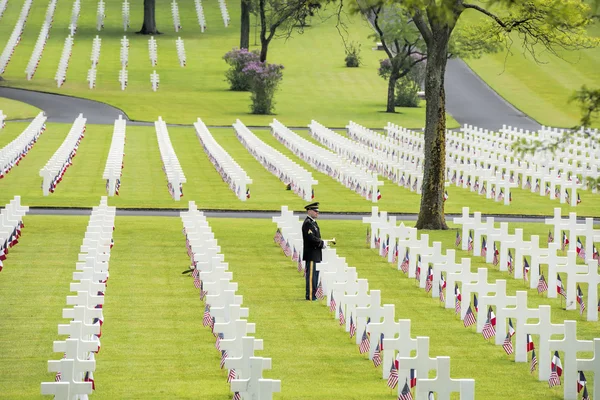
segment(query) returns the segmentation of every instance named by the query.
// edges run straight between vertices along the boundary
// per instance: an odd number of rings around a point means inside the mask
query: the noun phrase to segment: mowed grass
[[[29,118],[33,118],[41,111],[35,107],[28,104],[6,98],[0,97],[0,110],[7,117],[5,121],[24,119]],[[0,136],[2,135],[3,131],[0,129]]]
[[[225,29],[217,1],[204,4],[207,29],[203,35],[200,31],[193,1],[178,2],[183,30],[174,33],[169,0],[156,1],[157,24],[163,34],[156,37],[158,44],[158,66],[151,66],[148,54],[148,37],[134,34],[142,26],[143,4],[131,3],[131,29],[123,31],[120,0],[106,0],[106,17],[102,32],[96,30],[97,1],[83,0],[66,84],[58,89],[54,78],[68,31],[72,2],[58,3],[49,39],[33,81],[26,81],[24,73],[45,16],[47,1],[32,7],[23,36],[3,76],[7,81],[2,84],[23,88],[54,92],[99,100],[123,109],[131,119],[151,121],[160,115],[174,123],[192,124],[199,116],[211,125],[229,125],[240,116],[253,125],[267,125],[272,117],[250,115],[250,93],[229,91],[223,75],[227,67],[222,58],[226,52],[239,45],[239,4],[228,3],[231,25]],[[274,40],[270,47],[268,61],[285,65],[284,78],[276,95],[276,115],[284,123],[296,126],[306,124],[307,119],[314,118],[332,126],[342,127],[351,119],[369,126],[381,126],[390,121],[401,125],[420,128],[424,125],[424,104],[419,108],[398,108],[396,114],[384,113],[388,84],[376,74],[380,59],[385,57],[384,53],[372,51],[371,29],[364,20],[354,16],[344,22],[352,27],[346,40],[359,42],[362,47],[362,64],[360,68],[345,68],[343,42],[335,26],[336,18],[331,18],[334,9],[323,11],[323,18],[314,16],[304,34],[295,34],[291,40]],[[90,90],[86,81],[93,39],[97,34],[103,39],[98,68],[96,89]],[[124,92],[118,83],[120,40],[125,34],[130,41],[128,70],[129,84]],[[0,24],[0,37],[9,37],[22,4],[11,1]],[[184,39],[187,61],[186,68],[180,67],[176,52],[175,42],[178,37]],[[151,91],[150,74],[155,70],[160,76],[160,87],[157,93]],[[456,121],[449,117],[448,126],[457,126]],[[255,42],[254,26],[251,33],[251,44]]]
[[[466,60],[469,66],[489,85],[507,101],[543,125],[571,128],[579,123],[581,116],[581,111],[577,103],[569,100],[584,84],[589,88],[597,88],[600,84],[600,48],[573,51],[559,50],[555,56],[540,46],[536,50],[537,62],[522,46],[522,40],[513,34],[514,41],[510,52],[504,51],[490,55],[486,55],[479,59]],[[588,30],[589,36],[600,37],[600,25],[596,24]],[[600,125],[597,121],[595,125],[597,129]],[[469,13],[471,17],[476,13]]]
[[[154,127],[128,126],[120,196],[112,197],[109,204],[124,208],[186,208],[188,200],[194,200],[200,208],[224,210],[279,210],[283,204],[300,211],[306,202],[291,192],[285,190],[285,184],[269,172],[252,157],[236,138],[232,128],[213,128],[212,133],[218,142],[246,171],[253,181],[250,187],[251,198],[241,202],[222,180],[204,152],[192,127],[169,127],[169,135],[188,182],[183,185],[184,197],[178,202],[173,200],[168,193],[166,177],[163,171]],[[97,204],[99,196],[105,195],[105,182],[102,177],[112,138],[112,127],[105,125],[89,125],[72,164],[54,193],[46,197],[42,196],[40,171],[63,141],[71,126],[67,124],[48,124],[48,128],[41,136],[26,158],[0,182],[0,203],[5,204],[16,195],[20,195],[24,204],[33,206],[70,207],[91,207]],[[376,204],[366,200],[328,176],[313,169],[280,144],[267,130],[252,129],[259,138],[311,172],[319,183],[315,187],[315,200],[320,201],[324,212],[353,212],[370,213],[372,205],[377,205],[380,210],[401,213],[417,213],[420,206],[420,195],[383,178],[384,185],[380,190],[383,198]],[[517,214],[552,215],[554,207],[561,207],[564,213],[575,211],[581,216],[600,216],[600,203],[591,191],[581,191],[582,203],[574,208],[518,188],[512,190],[513,202],[509,207],[455,186],[448,186],[449,196],[444,209],[448,213],[461,213],[463,206],[468,206],[473,210],[491,214]],[[0,136],[0,146],[6,145],[28,125],[14,122],[7,125]],[[314,142],[306,130],[295,130],[299,135]]]
[[[97,357],[95,398],[192,398],[223,399],[230,398],[225,372],[218,368],[219,359],[211,332],[201,325],[203,306],[190,278],[179,273],[189,266],[179,218],[116,217],[109,278],[105,300],[101,350]],[[333,398],[356,399],[395,399],[381,378],[381,372],[357,348],[324,305],[304,302],[304,281],[294,265],[271,240],[276,227],[270,220],[213,218],[208,221],[212,228],[250,314],[249,321],[256,323],[256,337],[264,339],[264,350],[257,355],[272,358],[273,369],[264,376],[282,380],[282,393],[274,396],[281,399],[314,399]],[[61,339],[55,325],[66,322],[61,315],[88,217],[26,216],[24,233],[18,245],[11,250],[0,279],[0,320],[5,328],[0,330],[0,398],[40,398],[40,381],[53,381],[53,374],[47,372],[47,360],[60,358],[60,354],[52,352],[52,341]],[[323,219],[320,224],[325,236],[334,235],[338,238],[337,253],[356,269],[359,277],[368,279],[370,290],[381,290],[383,304],[395,304],[395,318],[411,318],[411,336],[430,336],[430,356],[450,356],[452,378],[475,378],[477,399],[562,399],[562,387],[552,389],[529,373],[529,363],[516,363],[502,349],[487,342],[472,328],[466,330],[452,309],[445,309],[393,266],[366,247],[364,240],[365,225],[358,221],[338,221]],[[578,320],[578,339],[591,339],[597,335],[597,323],[588,323],[575,311],[563,311],[558,299],[548,299],[529,289],[529,307],[551,304],[553,324],[567,319]],[[515,280],[489,266],[489,280],[506,279],[509,296],[526,288],[521,280]],[[444,248],[454,248],[454,231],[446,232],[429,232],[431,241],[441,241]],[[548,228],[542,224],[520,224],[528,238],[533,233],[543,237]],[[472,257],[472,270],[483,265],[480,257]],[[457,250],[457,257],[468,257],[465,252]],[[588,372],[587,377],[590,390],[593,378]],[[588,358],[592,355],[581,353],[579,357]]]

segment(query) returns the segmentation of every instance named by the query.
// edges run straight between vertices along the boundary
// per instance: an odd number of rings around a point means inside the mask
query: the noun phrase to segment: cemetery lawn
[[[187,179],[183,186],[184,196],[180,202],[173,201],[168,192],[166,178],[163,171],[154,127],[142,126],[128,126],[120,196],[111,197],[108,204],[123,208],[186,208],[188,200],[194,200],[199,208],[219,210],[278,210],[284,204],[295,210],[302,210],[305,202],[290,191],[285,191],[285,185],[256,161],[238,141],[232,128],[212,128],[211,132],[222,147],[234,158],[253,180],[250,190],[251,198],[244,202],[240,201],[223,182],[204,152],[192,127],[169,127],[170,138]],[[48,128],[22,162],[3,179],[0,202],[6,203],[16,195],[21,195],[23,204],[31,206],[58,207],[91,207],[97,205],[99,197],[106,194],[105,183],[102,177],[112,137],[113,127],[108,125],[89,125],[74,160],[54,194],[44,197],[40,188],[41,180],[39,173],[65,138],[70,128],[69,124],[47,124]],[[570,207],[518,188],[511,190],[514,202],[508,207],[463,189],[451,186],[447,189],[449,196],[445,208],[447,213],[460,213],[465,205],[484,213],[503,214],[552,215],[554,207],[561,207],[566,212],[575,210]],[[293,154],[273,138],[268,130],[250,129],[262,140],[309,170],[319,182],[315,187],[315,201],[321,201],[323,212],[352,212],[369,213],[373,204],[326,175],[316,171]],[[381,189],[382,199],[375,205],[391,213],[417,213],[421,196],[384,178],[385,184]],[[600,215],[600,203],[590,191],[581,191],[582,203],[575,208],[579,216]],[[0,137],[0,147],[6,145],[28,125],[15,122],[7,124]],[[294,130],[301,136],[314,142],[306,130]]]
[[[28,104],[6,98],[0,97],[0,110],[3,114],[7,116],[7,121],[14,120],[33,118],[41,111],[37,108]],[[5,132],[0,129],[0,136]]]
[[[117,217],[110,263],[110,277],[105,297],[102,348],[97,357],[95,398],[186,398],[231,399],[211,332],[201,324],[203,307],[191,278],[180,274],[189,266],[180,218]],[[272,241],[275,225],[268,219],[211,219],[210,223],[250,314],[249,321],[256,323],[256,337],[264,339],[264,350],[257,355],[272,358],[273,369],[264,373],[266,378],[282,379],[282,393],[274,398],[289,399],[343,398],[348,399],[388,399],[395,398],[381,378],[381,367],[375,368],[332,317],[326,305],[304,302],[304,281],[294,265]],[[56,324],[67,322],[61,316],[88,217],[26,216],[23,235],[5,262],[0,281],[0,319],[6,328],[0,330],[0,397],[13,399],[39,397],[41,381],[53,381],[54,375],[47,372],[47,360],[60,358],[60,354],[52,353],[52,341],[63,339],[57,335]],[[369,279],[369,288],[382,290],[382,304],[396,304],[396,318],[411,318],[412,336],[430,336],[430,356],[450,355],[452,378],[475,378],[477,399],[562,399],[562,387],[552,389],[529,373],[529,363],[515,364],[502,348],[486,342],[473,328],[466,329],[452,309],[445,309],[401,273],[365,245],[365,225],[357,221],[333,221],[324,219],[320,224],[324,235],[338,237],[338,254],[347,259],[349,266],[357,267],[358,277]],[[563,311],[558,299],[548,299],[529,289],[529,307],[551,303],[553,323],[569,319],[578,320],[578,339],[592,339],[597,332],[597,324],[584,321],[577,311]],[[523,283],[488,265],[490,280],[507,279],[507,293],[511,295],[517,290],[526,290]],[[455,231],[429,232],[431,241],[441,241],[444,248],[454,248]],[[537,234],[544,239],[548,229],[544,224],[519,224],[527,236]],[[483,267],[480,257],[472,257],[473,268]],[[469,256],[458,249],[457,257]],[[589,389],[594,378],[588,374]]]
[[[529,54],[525,54],[520,41],[515,34],[513,47],[507,56],[506,50],[496,54],[486,55],[479,59],[466,60],[469,66],[489,85],[507,101],[543,125],[570,128],[579,124],[581,112],[576,102],[568,102],[574,92],[585,85],[589,88],[596,88],[600,86],[600,76],[597,72],[600,67],[600,48],[577,51],[559,51],[559,58],[542,49],[538,52],[539,64]],[[589,29],[590,36],[600,36],[600,25],[596,24]],[[596,122],[595,128],[600,127],[600,123]]]
[[[131,28],[125,33],[122,26],[121,0],[106,0],[106,23],[101,33],[96,30],[96,2],[83,1],[65,86],[57,88],[54,79],[71,18],[71,4],[58,4],[49,38],[37,71],[32,81],[26,81],[24,73],[45,16],[46,7],[32,7],[23,36],[3,76],[6,80],[3,85],[72,95],[102,101],[122,109],[133,120],[153,121],[160,115],[170,123],[191,124],[200,116],[208,125],[230,125],[239,117],[249,125],[266,126],[273,116],[250,115],[250,93],[230,91],[223,75],[227,67],[222,58],[226,52],[239,45],[239,7],[234,3],[228,4],[232,25],[225,29],[217,3],[204,5],[207,29],[203,35],[200,31],[193,1],[179,2],[182,31],[174,32],[169,2],[156,2],[157,25],[163,34],[158,37],[158,66],[152,67],[148,58],[148,37],[134,34],[142,24],[142,4],[131,4]],[[388,83],[377,75],[379,60],[385,57],[383,52],[372,51],[371,28],[357,16],[346,22],[353,26],[348,41],[355,41],[362,46],[362,64],[360,68],[345,68],[343,42],[335,26],[335,17],[324,20],[315,16],[303,35],[295,34],[291,41],[274,40],[269,49],[268,61],[285,65],[284,77],[276,98],[276,117],[290,126],[304,126],[313,118],[329,126],[344,127],[350,119],[370,127],[381,127],[389,121],[407,127],[421,128],[425,122],[425,108],[398,108],[396,114],[384,113]],[[87,81],[92,40],[97,34],[103,39],[95,89],[90,90]],[[125,35],[129,38],[128,88],[121,92],[118,77],[120,68],[120,39]],[[8,21],[15,21],[22,5],[11,1],[0,24],[0,37],[8,38],[14,26]],[[174,42],[180,36],[185,42],[187,67],[180,68]],[[157,92],[151,91],[150,74],[155,70],[160,76],[160,86]],[[448,116],[448,127],[457,127],[457,122]],[[326,10],[323,16],[331,16],[332,10]],[[250,41],[254,44],[254,30]]]

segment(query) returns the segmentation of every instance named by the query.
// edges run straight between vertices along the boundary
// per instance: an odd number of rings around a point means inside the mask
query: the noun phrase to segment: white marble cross
[[[409,378],[410,370],[413,369],[416,371],[417,381],[417,389],[420,385],[421,380],[426,378],[431,370],[439,371],[437,360],[429,356],[429,337],[424,337],[420,336],[416,338],[416,353],[415,357],[405,356],[400,356],[401,352],[396,359],[399,363],[398,368],[398,373],[399,383]],[[399,394],[401,393],[402,385],[398,385]]]
[[[537,283],[539,276],[539,257],[548,250],[539,248],[539,235],[532,235],[529,241],[522,241],[519,245],[515,247],[515,256],[513,261],[515,266],[515,279],[523,279],[523,257],[529,255],[530,259],[529,265],[530,267],[530,288],[534,288],[537,287]]]
[[[356,269],[355,267],[348,267],[346,270],[347,276],[347,280],[343,282],[334,282],[333,289],[334,297],[337,303],[338,307],[340,307],[344,313],[345,319],[347,320],[346,323],[349,324],[349,317],[346,316],[347,312],[346,307],[346,294],[356,294],[359,290]],[[335,316],[339,321],[339,312],[335,312],[336,316]]]
[[[437,356],[437,377],[432,379],[426,378],[419,378],[417,386],[417,400],[427,400],[429,391],[436,392],[438,400],[449,400],[452,392],[460,392],[460,400],[471,400],[475,399],[475,383],[474,379],[454,379],[450,378],[450,357],[444,356]],[[426,373],[424,376],[428,376]]]
[[[381,303],[375,303],[373,297],[368,307],[357,307],[356,311],[358,320],[362,319],[365,321],[369,319],[371,323],[365,325],[368,332],[369,330],[369,324],[372,323],[379,323],[384,317],[384,308],[379,305]],[[374,341],[379,339],[379,337],[375,338],[372,336],[370,340],[371,344],[369,354],[369,359],[372,359],[373,354],[375,350]],[[358,328],[358,323],[357,326],[357,340],[360,344],[359,336],[361,331]],[[371,290],[371,295],[373,295],[373,292],[379,292],[379,301],[380,299],[380,292],[378,291]],[[392,318],[393,321],[393,315]]]
[[[600,338],[594,338],[593,342],[594,350],[594,357],[590,359],[577,359],[576,366],[577,370],[586,371],[593,371],[593,388],[592,399],[596,399],[600,398]]]
[[[225,360],[225,368],[230,369],[235,369],[237,378],[242,379],[248,378],[250,374],[250,358],[255,357],[254,352],[257,350],[263,350],[263,341],[264,340],[246,336],[241,339],[241,357],[227,357]]]
[[[550,367],[551,355],[549,345],[549,341],[553,334],[556,335],[565,335],[565,328],[564,324],[551,324],[551,306],[547,305],[539,305],[539,322],[534,324],[523,324],[523,332],[518,332],[515,334],[526,336],[528,334],[535,334],[539,335],[538,354],[538,379],[541,381],[548,381],[551,371]]]
[[[55,352],[64,353],[66,359],[76,359],[79,361],[87,361],[90,352],[98,352],[98,345],[97,341],[90,341],[78,339],[67,338],[65,341],[53,341],[53,351]]]
[[[481,255],[481,248],[482,236],[486,236],[487,240],[486,247],[487,245],[486,259],[486,263],[492,263],[493,257],[493,250],[494,240],[490,238],[490,234],[496,232],[494,217],[486,217],[485,223],[479,225],[474,229],[473,244],[473,255]]]
[[[467,239],[469,235],[469,231],[478,227],[481,223],[481,212],[475,212],[471,218],[469,212],[469,207],[462,207],[462,216],[457,218],[453,218],[453,223],[458,224],[462,224],[462,250],[466,251],[468,243],[467,244]]]
[[[421,271],[419,288],[425,288],[426,284],[427,274],[426,272],[430,263],[433,264],[434,271],[436,271],[435,265],[437,264],[446,262],[446,256],[442,254],[441,242],[433,242],[428,252],[422,255],[422,267],[425,271]],[[436,274],[434,272],[434,277]],[[433,286],[433,280],[432,283]]]
[[[432,298],[437,298],[439,295],[439,287],[440,277],[441,273],[445,273],[446,278],[449,273],[457,272],[463,269],[462,262],[459,264],[456,263],[456,257],[454,249],[448,249],[446,252],[445,261],[434,264],[434,272],[432,284]]]
[[[451,289],[448,290],[454,290],[455,283],[460,282],[471,282],[477,279],[477,274],[470,271],[471,263],[471,258],[462,258],[462,262],[458,266],[461,268],[456,272],[452,273],[448,273],[446,277],[447,287]],[[454,308],[455,302],[454,296],[446,296],[446,303],[445,308]]]
[[[388,379],[390,371],[386,366],[391,364],[391,360],[396,360],[396,352],[398,352],[398,356],[405,357],[409,357],[412,351],[417,349],[417,339],[411,337],[410,331],[411,331],[411,319],[399,319],[393,336],[385,336],[383,340],[384,355],[383,362],[383,379]]]
[[[480,294],[479,299],[479,308],[482,310],[487,310],[489,305],[493,305],[499,307],[496,301],[497,300],[501,299],[500,307],[505,307],[506,305],[503,300],[506,295],[506,280],[496,280],[495,283],[487,285],[487,294]],[[485,318],[477,318],[477,327],[476,331],[481,333],[485,324]],[[489,293],[495,293],[494,296],[489,295]],[[508,303],[514,305],[514,302],[510,302]],[[462,306],[461,309],[462,312]]]
[[[499,262],[500,271],[508,271],[508,252],[510,248],[515,249],[520,246],[523,241],[523,229],[517,228],[514,234],[506,234],[500,239]],[[516,267],[514,257],[512,261],[514,272],[515,279],[517,277],[516,271],[520,270]],[[521,268],[521,279],[522,277],[522,266]],[[516,249],[515,252],[516,255]]]
[[[374,248],[375,244],[374,239],[378,232],[375,224],[380,223],[378,224],[387,223],[387,212],[383,211],[379,214],[378,207],[373,206],[371,215],[368,217],[363,217],[362,219],[363,223],[367,223],[371,225],[371,231],[370,248]]]
[[[516,332],[515,362],[527,362],[526,338],[523,327],[527,323],[528,319],[535,318],[539,320],[540,312],[538,308],[534,309],[527,307],[527,291],[516,291],[516,304],[514,308],[509,308],[505,307],[497,310],[497,321],[500,319],[513,318],[516,322],[515,330]],[[497,332],[496,339],[498,336],[499,329]],[[500,333],[504,335],[505,330]]]
[[[477,294],[480,299],[482,295],[487,295],[491,292],[494,292],[496,285],[495,283],[492,284],[487,282],[488,276],[488,268],[478,268],[476,278],[468,282],[463,282],[461,289],[462,289],[462,298],[467,299],[471,299],[471,294],[473,293]],[[461,320],[464,320],[468,307],[461,307]],[[479,305],[479,309],[486,311],[486,310]]]
[[[573,283],[584,283],[588,285],[587,306],[587,321],[598,321],[598,307],[596,306],[598,303],[598,285],[600,285],[600,275],[598,272],[598,261],[593,259],[587,259],[588,268],[588,272],[571,276],[569,276],[569,280],[576,281]]]
[[[347,294],[343,296],[343,300],[346,305],[346,331],[349,331],[350,327],[350,318],[351,316],[356,327],[356,332],[363,332],[365,328],[366,320],[362,319],[362,324],[359,325],[359,319],[357,318],[356,307],[365,307],[369,305],[372,297],[368,292],[368,281],[365,279],[357,279],[358,288],[356,294]],[[361,342],[357,334],[357,345]],[[381,301],[376,300],[378,304]]]
[[[271,369],[271,358],[254,357],[250,357],[250,377],[243,379],[233,379],[231,382],[230,388],[232,392],[238,392],[241,394],[248,394],[250,399],[261,400],[271,400],[273,392],[280,392],[281,388],[281,380],[262,379],[262,374],[263,370]]]
[[[251,333],[255,333],[255,324],[244,320],[235,320],[232,324],[226,323],[215,324],[214,332],[222,333],[225,338],[220,340],[220,346],[221,350],[227,350],[229,357],[238,357],[242,355],[243,349],[243,337],[247,336]]]
[[[152,87],[152,90],[156,92],[158,89],[159,84],[160,80],[159,79],[159,74],[156,73],[156,71],[155,69],[151,75],[150,74],[150,79]]]
[[[548,298],[557,298],[557,273],[563,274],[567,276],[565,287],[566,293],[566,310],[573,310],[577,308],[576,300],[576,279],[571,279],[579,273],[586,273],[589,267],[577,264],[577,255],[575,250],[569,250],[567,253],[567,257],[555,257],[548,265]]]
[[[421,255],[431,254],[431,249],[432,249],[429,245],[429,234],[421,234],[420,238],[415,241],[413,245],[409,246],[409,261],[408,278],[416,278],[416,269],[418,256]],[[422,276],[426,274],[426,269],[423,267],[425,270],[420,272]]]
[[[41,382],[41,394],[46,395],[54,395],[58,399],[69,399],[76,398],[80,395],[92,395],[92,382],[82,382],[74,377],[81,373],[82,368],[77,366],[83,364],[87,371],[95,369],[95,361],[93,360],[79,362],[72,359],[62,359],[53,361],[53,365],[49,363],[49,372],[61,372],[61,382]]]
[[[398,324],[395,320],[395,306],[392,304],[384,304],[381,316],[382,316],[381,322],[372,320],[367,326],[367,331],[370,335],[370,357],[372,360],[372,356],[383,333],[385,339],[387,337],[394,337],[395,332],[398,330]],[[391,360],[384,360],[384,362],[391,362]]]
[[[503,309],[510,305],[516,305],[516,296],[508,296],[506,293],[506,280],[496,280],[496,291],[494,295],[482,296],[479,299],[479,307],[484,308],[490,306],[496,306],[496,319],[497,321],[496,328],[495,345],[501,345],[504,341],[507,330],[507,325],[506,318],[503,314]]]
[[[577,399],[577,395],[576,380],[578,376],[577,365],[577,352],[594,351],[594,346],[592,340],[577,340],[577,321],[564,320],[565,332],[563,339],[557,340],[549,340],[549,347],[551,352],[557,350],[563,352],[563,361],[562,359],[564,379],[563,381],[564,389],[564,399],[569,400],[573,400]]]

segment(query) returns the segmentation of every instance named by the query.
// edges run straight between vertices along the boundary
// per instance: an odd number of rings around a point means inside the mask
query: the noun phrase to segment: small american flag
[[[332,291],[330,299],[330,312],[335,312],[336,308],[336,302],[333,295],[333,291]]]
[[[274,242],[281,245],[281,242],[283,238],[280,228],[277,228],[276,232],[273,239],[274,239]]]
[[[364,353],[369,351],[370,349],[370,344],[368,336],[365,327],[365,329],[362,336],[361,342],[359,346],[359,350],[360,354],[364,354]]]
[[[203,326],[208,326],[211,324],[212,320],[210,313],[210,305],[207,304],[205,307],[203,319]]]
[[[241,400],[241,396],[239,392],[235,392],[233,397],[232,400]]]
[[[343,311],[340,303],[339,308],[339,322],[340,326],[344,325],[346,323]]]
[[[550,375],[548,382],[550,388],[559,385],[561,385],[561,382],[559,377],[557,373],[555,368],[554,367]]]
[[[319,282],[319,286],[317,288],[317,292],[316,290],[315,296],[318,300],[322,300],[324,297],[324,295],[321,282]]]
[[[461,299],[460,290],[457,285],[456,283],[455,285],[455,314],[459,314],[461,311]]]
[[[194,286],[196,289],[200,289],[201,285],[201,282],[199,278],[197,277],[195,277],[194,280]]]
[[[354,337],[356,333],[356,326],[354,323],[352,313],[350,316],[350,328],[349,332],[350,334],[350,338]]]
[[[489,340],[491,337],[495,336],[496,332],[491,322],[491,306],[488,310],[488,312],[487,319],[484,325],[482,332],[482,334],[485,340]]]
[[[469,306],[467,310],[463,321],[464,325],[464,327],[468,327],[476,323],[476,320],[471,308],[471,307],[470,303]]]
[[[538,361],[535,352],[535,350],[533,350],[532,353],[532,357],[530,367],[530,373],[533,373],[536,369],[536,365],[537,367]]]
[[[300,258],[300,256],[297,263],[297,268],[298,272],[302,272],[303,271],[303,267],[302,262]]]
[[[413,400],[413,398],[407,382],[405,382],[405,384],[400,395],[399,394],[398,400]]]
[[[428,294],[431,291],[432,287],[433,274],[433,270],[431,266],[429,266],[428,271],[428,276],[427,274],[425,289]]]
[[[224,367],[226,358],[228,357],[228,353],[227,350],[221,350],[221,354],[220,367],[222,370]]]
[[[374,366],[377,367],[382,364],[381,356],[380,343],[378,342],[374,353],[372,359]]]
[[[221,339],[224,339],[224,335],[222,332],[217,335],[215,344],[215,348],[220,351],[220,343]]]
[[[513,348],[510,333],[507,333],[507,335],[503,344],[504,345],[502,345],[507,355],[509,355],[513,353]]]
[[[459,231],[457,230],[456,234],[455,243],[455,247],[458,247],[460,245],[461,241],[461,237]]]
[[[542,273],[539,278],[537,287],[538,293],[539,294],[540,294],[548,290],[548,285]]]
[[[387,382],[387,386],[391,388],[392,389],[396,388],[396,387],[398,383],[398,374],[397,370],[396,361],[394,360],[393,359],[389,375]]]
[[[408,273],[409,263],[409,249],[407,248],[404,259],[403,260],[400,267],[402,271],[406,274]]]
[[[580,309],[580,315],[582,315],[586,308],[583,298],[583,293],[578,283],[577,290],[577,302],[579,303]]]
[[[293,248],[292,261],[299,261],[299,256],[297,251],[294,245]]]
[[[235,369],[230,369],[228,375],[227,380],[228,384],[229,382],[230,384],[233,379],[236,379],[236,373]]]

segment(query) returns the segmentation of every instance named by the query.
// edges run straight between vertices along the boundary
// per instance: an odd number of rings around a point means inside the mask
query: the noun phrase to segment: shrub
[[[346,49],[346,54],[345,61],[346,67],[359,67],[361,60],[360,52],[361,50],[361,45],[354,42],[350,42]]]
[[[283,65],[275,64],[271,64],[264,62],[254,61],[247,64],[243,72],[250,86],[252,104],[251,105],[251,112],[254,114],[271,114],[274,108],[274,104],[273,97],[278,85],[282,78]]]
[[[395,106],[406,107],[418,107],[420,100],[418,94],[420,90],[420,85],[411,78],[409,74],[396,82],[395,95],[396,93],[395,102]]]
[[[251,62],[257,62],[259,59],[259,55],[257,51],[250,52],[246,49],[238,49],[234,48],[223,56],[224,59],[230,67],[225,73],[226,79],[230,85],[230,89],[236,91],[249,91],[250,85],[246,76],[243,72],[243,69]]]

